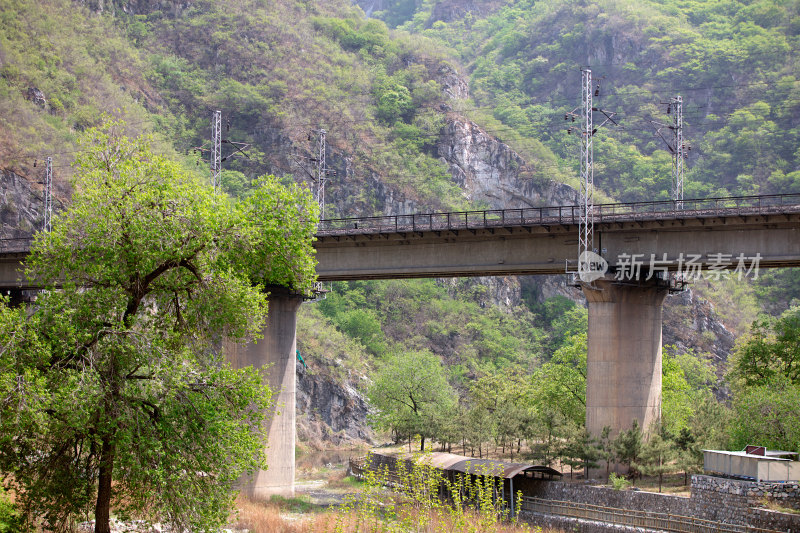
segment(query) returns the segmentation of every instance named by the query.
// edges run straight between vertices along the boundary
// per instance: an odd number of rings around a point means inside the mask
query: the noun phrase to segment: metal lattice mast
[[[318,144],[317,171],[317,185],[315,199],[319,206],[320,216],[320,220],[324,219],[325,209],[325,186],[327,179],[328,170],[326,166],[326,130],[321,128],[318,132]]]
[[[46,163],[46,167],[44,185],[44,208],[43,213],[44,217],[43,226],[43,231],[48,232],[52,231],[52,158],[47,156]]]
[[[214,112],[212,123],[212,138],[211,161],[211,166],[212,182],[215,193],[220,185],[221,161],[221,149],[222,139],[221,116],[221,111],[218,110]]]
[[[674,113],[673,138],[674,143],[673,160],[672,196],[676,204],[676,209],[682,209],[683,205],[684,171],[684,160],[686,156],[683,135],[682,104],[682,96],[676,96],[669,101]]]
[[[593,177],[593,131],[592,78],[590,69],[582,69],[582,106],[581,119],[582,123],[581,142],[580,190],[579,207],[579,247],[578,251],[579,265],[579,271],[581,268],[581,259],[586,251],[593,251],[594,247],[593,232],[593,196],[594,192]]]

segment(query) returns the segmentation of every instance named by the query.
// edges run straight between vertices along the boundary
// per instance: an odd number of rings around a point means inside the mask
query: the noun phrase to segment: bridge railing
[[[317,231],[319,236],[332,235],[427,231],[470,230],[511,226],[541,226],[578,223],[581,208],[577,206],[538,207],[451,212],[330,219],[320,221]],[[708,217],[718,215],[750,215],[793,212],[800,212],[800,193],[788,194],[697,199],[688,199],[681,202],[666,201],[637,202],[594,205],[594,223],[696,217]],[[27,252],[34,238],[0,238],[0,253]]]
[[[318,235],[428,231],[467,230],[507,226],[536,225],[577,224],[580,216],[580,206],[550,206],[525,208],[433,213],[330,219],[321,221],[318,228]],[[794,211],[800,212],[800,193],[789,194],[699,199],[688,199],[681,202],[669,201],[638,202],[594,205],[593,215],[595,223],[653,219],[680,218],[698,216],[733,215],[750,215]]]
[[[0,253],[7,253],[11,254],[16,253],[25,253],[29,251],[33,241],[33,237],[25,237],[21,238],[0,238]]]

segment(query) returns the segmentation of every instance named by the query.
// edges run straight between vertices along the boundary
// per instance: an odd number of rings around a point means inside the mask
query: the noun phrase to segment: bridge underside
[[[352,230],[319,234],[316,244],[319,281],[377,279],[542,274],[563,274],[568,266],[574,271],[578,245],[577,224],[525,225],[518,224],[470,229],[398,231]],[[733,259],[729,269],[736,266],[735,258],[742,254],[746,257],[760,256],[760,267],[800,266],[800,213],[790,213],[781,215],[692,217],[662,220],[606,222],[595,226],[595,247],[612,267],[619,266],[619,258],[635,254],[648,265],[653,253],[662,266],[673,271],[678,270],[688,257],[700,255],[695,264],[705,267],[717,263],[721,254]]]

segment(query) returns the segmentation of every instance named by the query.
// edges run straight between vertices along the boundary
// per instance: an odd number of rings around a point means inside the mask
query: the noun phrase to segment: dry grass
[[[793,514],[800,514],[800,509],[783,506],[780,502],[773,499],[765,498],[762,501],[762,507],[769,510],[774,511]]]
[[[241,498],[236,502],[239,511],[237,519],[232,525],[235,529],[247,530],[253,533],[306,533],[314,530],[308,528],[311,515],[307,518],[290,518],[286,515],[282,514],[282,510],[278,504],[257,502]]]
[[[684,484],[684,474],[668,474],[663,476],[662,493],[677,496],[686,497],[690,497],[690,486]],[[651,492],[659,492],[658,476],[645,476],[636,480],[635,487],[642,491]]]
[[[330,475],[327,481],[327,487],[334,490],[346,492],[353,492],[357,491],[360,485],[359,481],[352,477],[347,475],[347,472],[342,471],[340,472],[336,472]]]
[[[401,531],[411,533],[482,533],[486,532],[501,533],[561,533],[552,529],[543,530],[539,527],[522,524],[518,525],[507,523],[482,524],[479,515],[467,512],[456,516],[443,512],[427,512],[424,516],[420,516],[411,511],[401,514],[395,519],[390,521],[371,516],[366,516],[353,511],[327,511],[319,513],[298,514],[286,514],[278,504],[239,500],[239,516],[233,527],[253,533],[396,533]]]

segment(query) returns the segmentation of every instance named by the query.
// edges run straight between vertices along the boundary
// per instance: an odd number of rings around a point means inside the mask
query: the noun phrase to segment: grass
[[[313,487],[308,494],[301,494],[294,498],[273,497],[270,501],[254,501],[241,498],[236,502],[239,512],[230,527],[252,533],[268,532],[273,533],[444,533],[481,533],[491,531],[501,533],[541,533],[542,529],[525,523],[517,524],[499,520],[495,509],[476,509],[470,506],[462,506],[457,509],[441,502],[429,490],[392,492],[384,487],[380,479],[374,478],[366,482],[347,475],[343,468],[333,470],[324,463],[311,466],[307,475]],[[424,484],[424,475],[420,477],[408,471],[409,482]],[[556,533],[557,530],[547,530],[548,533]]]
[[[296,513],[309,513],[314,511],[317,507],[310,499],[308,496],[302,495],[291,498],[287,498],[275,495],[270,498],[270,504],[285,512]]]
[[[762,499],[762,507],[769,510],[778,512],[794,514],[800,514],[800,509],[797,509],[781,505],[780,502],[766,498]]]
[[[308,528],[309,520],[305,518],[299,519],[287,517],[285,512],[278,503],[264,503],[240,498],[237,502],[238,512],[237,520],[231,525],[237,529],[243,529],[253,533],[306,533],[314,530]]]
[[[349,476],[344,473],[337,473],[330,477],[327,484],[327,487],[333,489],[342,489],[351,492],[360,488],[363,487],[363,482],[353,476]]]
[[[244,529],[252,533],[392,533],[401,531],[405,533],[482,533],[488,531],[499,533],[559,533],[558,530],[542,528],[525,524],[494,524],[491,529],[483,529],[478,513],[466,512],[457,516],[441,510],[418,511],[411,509],[406,513],[399,514],[395,520],[387,521],[378,516],[367,516],[354,510],[346,511],[328,511],[299,516],[286,514],[279,505],[272,501],[265,503],[239,499],[239,516],[233,527],[237,529]]]

